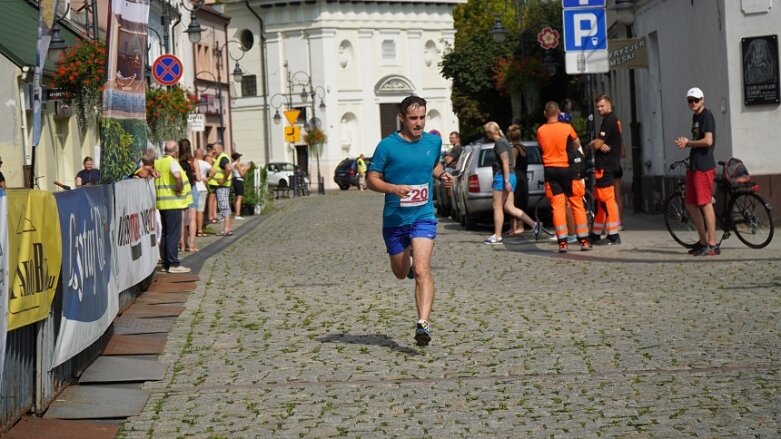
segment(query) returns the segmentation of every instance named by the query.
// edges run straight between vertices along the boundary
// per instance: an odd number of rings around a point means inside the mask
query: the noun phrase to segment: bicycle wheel
[[[554,233],[552,209],[549,201],[547,197],[543,196],[536,201],[534,208],[534,219],[542,224],[543,233],[547,235],[553,235]]]
[[[595,203],[594,198],[591,192],[586,188],[585,194],[583,198],[583,202],[586,215],[587,219],[588,230],[591,231],[593,226],[593,222],[595,214]]]
[[[751,248],[758,249],[763,248],[771,242],[774,234],[774,223],[768,203],[760,196],[754,193],[745,192],[737,194],[730,202],[728,209],[732,228],[739,240]]]
[[[683,195],[681,192],[676,192],[669,197],[665,202],[664,222],[668,231],[675,241],[686,248],[693,248],[695,244],[700,240],[695,225],[691,220],[685,206]]]

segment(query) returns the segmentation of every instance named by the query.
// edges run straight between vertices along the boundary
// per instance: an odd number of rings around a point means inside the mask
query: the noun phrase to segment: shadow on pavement
[[[395,351],[410,355],[422,355],[418,350],[408,347],[399,345],[396,341],[383,334],[369,334],[355,335],[339,333],[332,333],[315,339],[323,343],[338,343],[349,344],[372,345],[383,347],[387,347]]]

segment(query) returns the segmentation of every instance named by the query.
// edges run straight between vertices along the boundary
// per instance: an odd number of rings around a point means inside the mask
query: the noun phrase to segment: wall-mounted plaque
[[[779,62],[778,35],[769,35],[767,36],[749,37],[742,40],[744,101],[745,105],[774,104],[780,103],[779,76]]]

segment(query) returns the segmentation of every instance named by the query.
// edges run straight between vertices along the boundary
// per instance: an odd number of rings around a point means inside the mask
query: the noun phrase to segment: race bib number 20
[[[412,185],[410,191],[406,197],[400,199],[400,207],[411,207],[423,205],[427,203],[429,198],[429,184],[421,184],[419,185]]]

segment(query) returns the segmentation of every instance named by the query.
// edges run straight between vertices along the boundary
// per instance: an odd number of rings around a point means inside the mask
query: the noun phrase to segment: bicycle
[[[758,192],[759,187],[753,182],[734,184],[722,177],[716,178],[717,190],[722,196],[722,206],[727,206],[726,211],[721,212],[714,196],[712,201],[716,215],[717,225],[724,231],[717,245],[731,236],[731,232],[735,232],[738,239],[750,248],[759,249],[766,247],[772,240],[774,233],[774,222],[771,212],[771,206]],[[685,205],[685,181],[678,181],[678,190],[666,199],[664,219],[666,228],[675,241],[684,247],[691,249],[699,242],[699,237],[694,224]],[[670,171],[682,166],[688,167],[689,162],[687,158],[670,164]],[[723,168],[726,162],[720,161],[717,163]]]
[[[534,219],[542,224],[542,231],[549,236],[555,235],[555,231],[553,228],[553,217],[550,202],[546,196],[542,196],[536,201],[534,208]],[[586,188],[583,199],[583,203],[587,219],[588,230],[590,230],[593,224],[594,214],[594,198],[590,190]],[[539,181],[540,186],[545,182]]]

